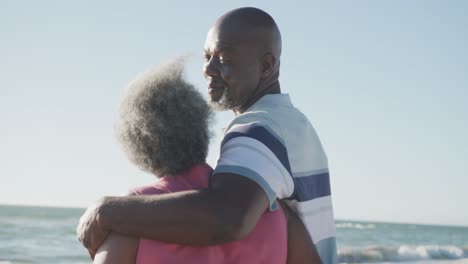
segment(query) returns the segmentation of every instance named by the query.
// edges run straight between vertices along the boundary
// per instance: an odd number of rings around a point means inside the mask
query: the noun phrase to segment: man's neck
[[[281,93],[280,84],[278,80],[275,80],[277,81],[270,83],[272,84],[262,89],[258,89],[258,92],[254,93],[251,98],[251,99],[247,101],[247,103],[237,109],[233,110],[236,116],[243,113],[249,108],[253,105],[264,96],[270,94],[279,94]]]

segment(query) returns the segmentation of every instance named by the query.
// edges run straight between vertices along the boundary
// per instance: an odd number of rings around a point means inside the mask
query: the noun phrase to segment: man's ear
[[[267,53],[263,56],[262,61],[262,77],[265,78],[271,75],[274,71],[276,62],[276,58],[274,57],[272,53]]]

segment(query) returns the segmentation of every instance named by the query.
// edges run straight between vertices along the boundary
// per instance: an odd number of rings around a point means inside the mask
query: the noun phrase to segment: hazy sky
[[[238,1],[234,4],[218,1],[0,1],[0,203],[72,206],[86,206],[103,195],[119,194],[134,186],[149,183],[154,180],[153,176],[143,173],[127,161],[114,137],[113,126],[119,101],[125,86],[136,74],[152,65],[166,61],[181,53],[192,54],[186,76],[205,94],[206,85],[202,75],[203,45],[207,30],[219,15],[235,7],[256,6],[268,11],[277,21],[283,36],[281,81],[283,92],[290,93],[294,104],[307,115],[320,135],[329,159],[335,215],[339,219],[371,220],[468,225],[468,1],[462,1],[257,1]],[[232,117],[232,113],[219,114],[213,129],[216,135],[210,147],[209,164],[215,165],[222,129]]]

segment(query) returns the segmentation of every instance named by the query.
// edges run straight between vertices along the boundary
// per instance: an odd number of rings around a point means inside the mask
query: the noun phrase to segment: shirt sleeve
[[[260,123],[251,123],[249,124],[241,124],[232,126],[225,135],[221,145],[220,156],[213,175],[215,178],[217,173],[233,173],[250,179],[257,183],[265,192],[269,201],[270,210],[276,210],[278,206],[276,199],[280,199],[290,197],[294,190],[294,183],[292,179],[290,166],[286,148],[281,138],[271,129],[267,126]]]

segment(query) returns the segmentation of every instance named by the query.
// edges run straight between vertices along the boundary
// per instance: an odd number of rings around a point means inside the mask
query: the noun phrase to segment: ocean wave
[[[340,229],[361,229],[359,230],[368,229],[374,229],[377,227],[373,224],[364,224],[356,223],[346,222],[344,223],[337,223],[335,224],[336,228]]]
[[[383,262],[387,261],[396,262],[408,261],[431,260],[451,260],[460,259],[468,257],[468,246],[460,247],[449,245],[444,246],[434,245],[417,245],[415,246],[405,245],[390,247],[378,246],[373,246],[362,248],[341,248],[338,252],[340,263],[354,263],[377,262]]]

